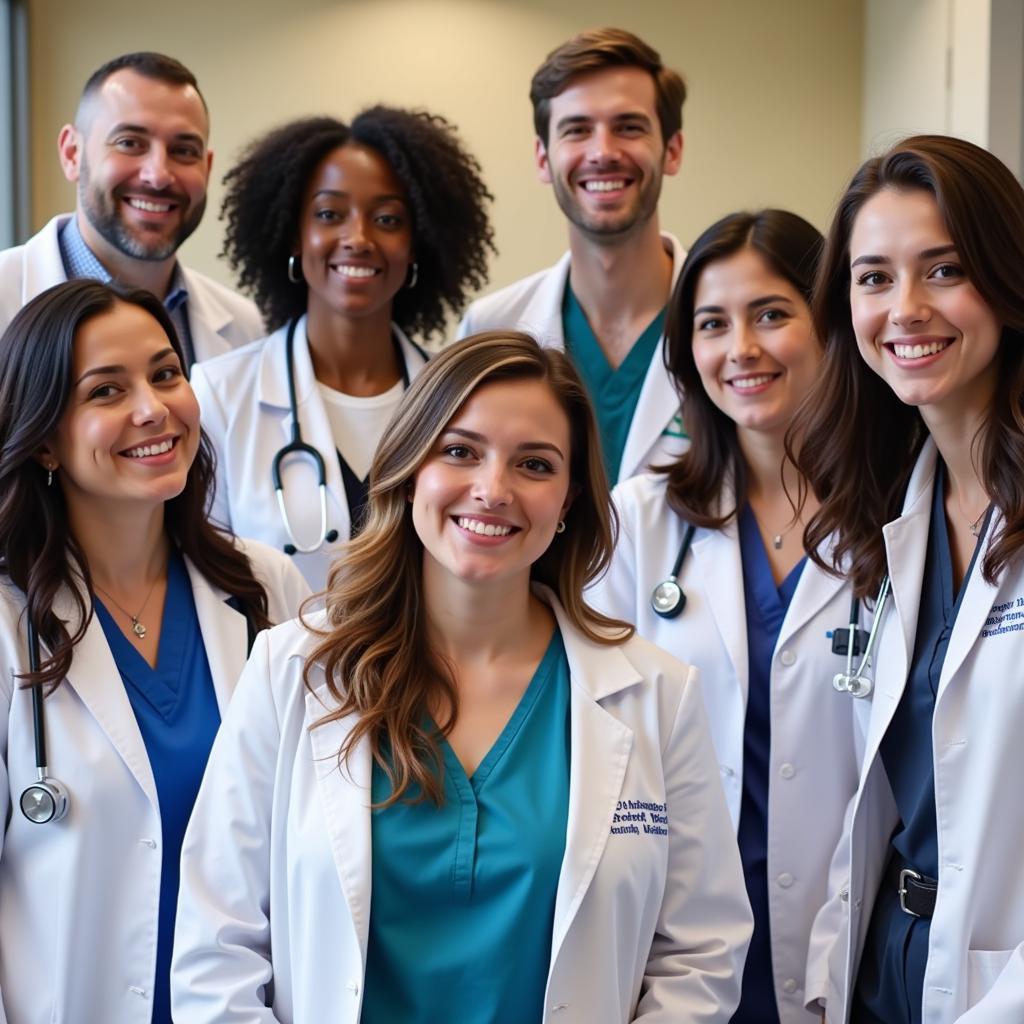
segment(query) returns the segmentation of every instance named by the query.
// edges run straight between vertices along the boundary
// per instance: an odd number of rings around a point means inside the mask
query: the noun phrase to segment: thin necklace
[[[773,535],[772,540],[773,548],[776,550],[781,550],[785,538],[797,523],[793,522],[785,529],[779,533]]]
[[[954,490],[958,510],[964,521],[968,523],[969,532],[973,537],[978,538],[980,533],[981,524],[986,514],[991,506],[991,501],[986,505],[978,516],[972,521],[968,521],[968,517],[963,508],[959,494]]]
[[[108,597],[119,610],[131,619],[131,629],[134,635],[140,639],[144,639],[147,634],[147,627],[140,621],[140,617],[145,609],[159,579],[159,576],[151,586],[142,605],[137,613],[133,614],[122,606],[109,592],[94,582],[94,588]]]

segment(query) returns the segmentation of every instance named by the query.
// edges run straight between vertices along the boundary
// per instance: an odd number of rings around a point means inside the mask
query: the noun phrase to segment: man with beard
[[[64,174],[77,188],[76,212],[55,217],[24,245],[0,253],[0,330],[6,327],[19,308],[40,292],[67,279],[89,277],[145,288],[162,299],[180,335],[189,365],[262,336],[260,316],[252,302],[177,262],[176,251],[198,226],[204,212],[212,155],[208,147],[209,117],[194,75],[178,61],[160,54],[145,52],[120,56],[100,67],[86,82],[73,123],[62,127],[57,144]]]
[[[489,329],[519,329],[531,334],[544,346],[564,347],[581,373],[595,404],[609,478],[614,483],[644,470],[649,464],[669,462],[685,445],[677,397],[663,363],[663,332],[666,304],[685,255],[677,240],[659,230],[657,207],[663,176],[676,174],[682,159],[682,106],[687,92],[681,76],[663,66],[659,53],[635,36],[617,28],[587,30],[554,50],[533,76],[530,92],[536,133],[535,154],[539,180],[552,185],[559,206],[568,221],[570,249],[556,265],[473,303],[459,327],[459,337]]]

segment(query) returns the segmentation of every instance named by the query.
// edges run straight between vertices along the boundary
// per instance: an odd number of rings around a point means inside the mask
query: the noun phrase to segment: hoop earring
[[[414,260],[410,265],[411,274],[409,279],[406,283],[405,287],[410,290],[415,288],[418,280],[418,263]]]
[[[298,256],[295,253],[289,256],[287,264],[287,274],[288,280],[292,283],[301,283],[303,279]]]
[[[564,520],[559,520],[555,532],[560,535],[566,531],[566,524]]]

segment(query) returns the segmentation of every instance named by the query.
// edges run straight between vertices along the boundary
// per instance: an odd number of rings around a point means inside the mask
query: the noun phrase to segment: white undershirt
[[[401,378],[391,389],[378,395],[367,397],[356,397],[334,390],[319,382],[317,386],[324,402],[333,437],[340,453],[359,480],[364,480],[368,475],[377,445],[390,418],[400,402],[406,387]]]

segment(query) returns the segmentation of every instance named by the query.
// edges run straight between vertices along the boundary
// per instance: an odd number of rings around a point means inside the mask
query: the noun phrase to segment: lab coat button
[[[357,981],[353,979],[349,979],[346,983],[346,988],[351,991],[353,995],[358,995],[359,989],[359,985]]]
[[[783,779],[792,779],[795,774],[795,769],[793,765],[788,763],[784,763],[780,767],[779,771],[780,775]]]
[[[794,879],[792,875],[787,872],[782,872],[777,879],[779,885],[784,888],[788,888],[792,886]]]
[[[790,978],[785,981],[783,985],[784,992],[788,994],[793,994],[797,989],[797,983],[795,979]]]
[[[796,655],[792,650],[786,649],[781,652],[780,659],[782,665],[789,667],[796,663]]]
[[[726,765],[720,765],[720,771],[722,775],[728,778],[731,778],[735,776],[735,771],[730,767]]]
[[[144,838],[139,841],[146,847],[152,849],[156,849],[157,844],[155,840],[151,838]]]
[[[845,887],[840,890],[839,897],[841,901],[845,902],[849,902],[849,889]]]

